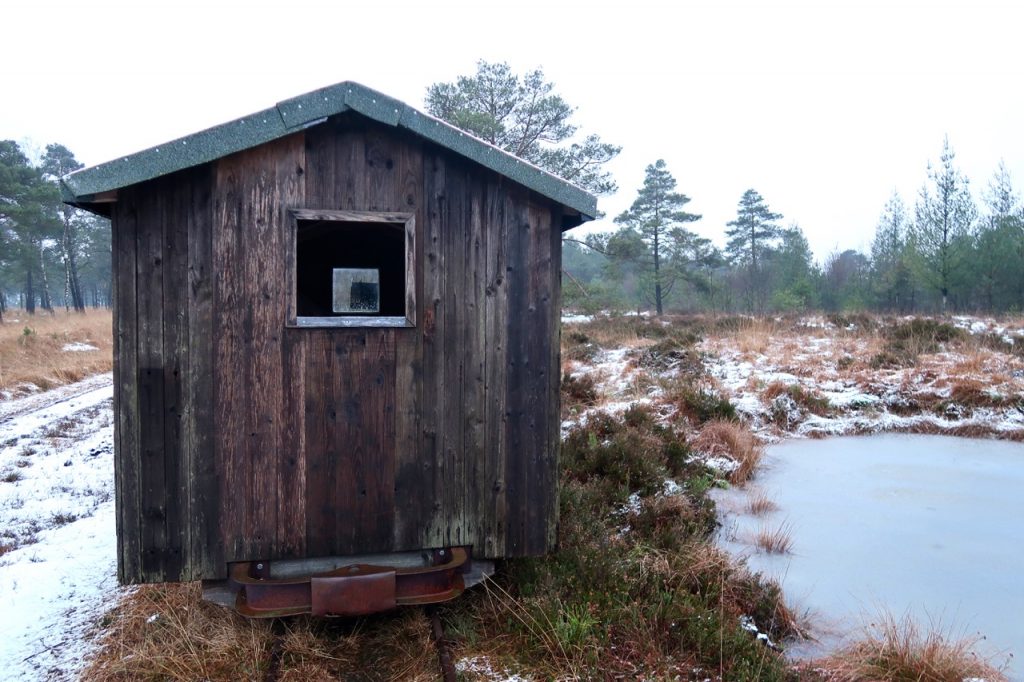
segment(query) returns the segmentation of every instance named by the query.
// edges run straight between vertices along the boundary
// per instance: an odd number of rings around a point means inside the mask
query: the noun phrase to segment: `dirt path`
[[[114,603],[117,594],[112,447],[111,374],[105,374],[39,394],[0,403],[0,614],[0,660],[5,662],[0,676],[5,680],[76,680],[83,659],[91,649],[87,634],[101,614]]]
[[[80,382],[59,387],[52,390],[35,394],[14,400],[0,401],[0,437],[9,438],[8,425],[18,418],[35,412],[51,410],[62,404],[66,403],[86,394],[101,389],[112,389],[112,373],[106,373],[88,378]],[[108,390],[105,396],[109,397],[110,393]]]

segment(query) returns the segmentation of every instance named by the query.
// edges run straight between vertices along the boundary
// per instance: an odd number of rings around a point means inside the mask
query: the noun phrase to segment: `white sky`
[[[514,2],[355,2],[203,0],[150,1],[6,0],[0,12],[5,27],[0,79],[0,139],[62,142],[89,166],[270,106],[278,101],[338,81],[355,80],[420,108],[427,84],[473,72],[477,58],[508,62],[519,72],[541,65],[559,93],[578,108],[577,123],[625,149],[611,167],[621,191],[599,203],[610,219],[631,204],[646,165],[662,157],[692,202],[687,208],[704,216],[695,229],[719,243],[744,189],[755,187],[774,210],[802,226],[819,258],[838,248],[868,248],[881,208],[895,188],[911,207],[931,159],[936,161],[947,133],[978,198],[1002,158],[1019,186],[1024,188],[1024,47],[1024,1],[869,0],[662,2],[654,0]]]

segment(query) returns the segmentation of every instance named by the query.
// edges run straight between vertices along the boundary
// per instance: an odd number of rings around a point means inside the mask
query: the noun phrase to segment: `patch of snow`
[[[573,324],[588,323],[595,319],[593,315],[580,314],[574,313],[570,313],[561,315],[561,324]]]
[[[463,657],[454,663],[456,671],[464,675],[469,674],[477,676],[489,682],[531,682],[532,678],[509,672],[507,669],[496,670],[487,656]]]
[[[63,352],[86,352],[99,350],[99,348],[88,343],[77,342],[74,342],[63,345],[62,349]]]
[[[116,538],[113,501],[112,388],[109,374],[0,405],[0,469],[13,479],[0,485],[0,542],[17,547],[0,558],[0,658],[5,663],[4,680],[75,679],[93,645],[87,635],[97,619],[112,605],[119,591],[116,578]]]
[[[739,621],[741,628],[755,635],[756,639],[763,642],[770,648],[777,649],[776,644],[769,638],[768,634],[761,632],[754,621],[752,617],[744,615],[740,617]]]
[[[697,459],[702,462],[708,467],[725,476],[731,473],[739,467],[739,463],[730,458],[721,456],[699,456],[698,454]]]

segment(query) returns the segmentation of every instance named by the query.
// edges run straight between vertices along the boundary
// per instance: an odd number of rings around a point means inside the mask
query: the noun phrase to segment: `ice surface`
[[[749,556],[750,567],[779,579],[792,606],[816,615],[817,635],[825,645],[836,646],[839,636],[827,632],[858,633],[860,625],[876,617],[881,606],[897,617],[908,611],[926,626],[932,620],[957,634],[981,632],[986,638],[979,646],[998,665],[1024,655],[1024,592],[1021,588],[1024,571],[1024,495],[1024,444],[934,436],[887,434],[808,441],[791,441],[770,447],[750,490],[761,490],[780,507],[770,515],[755,518],[744,513],[745,493],[735,489],[715,492],[725,513],[723,543],[733,552]],[[749,540],[760,527],[776,528],[786,523],[792,530],[792,555],[767,555],[756,551]],[[1012,679],[1022,679],[1019,667],[1008,672]],[[803,650],[804,654],[819,654],[821,649]]]

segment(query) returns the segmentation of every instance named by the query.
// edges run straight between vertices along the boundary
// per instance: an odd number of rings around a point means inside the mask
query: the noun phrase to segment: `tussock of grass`
[[[790,552],[792,548],[792,538],[791,529],[788,524],[784,524],[774,529],[764,528],[759,529],[755,535],[754,540],[754,544],[760,549],[769,554],[786,554]]]
[[[751,496],[748,501],[746,507],[747,512],[755,516],[763,516],[778,510],[779,506],[762,491]]]
[[[1010,401],[1006,397],[996,394],[984,383],[978,380],[959,377],[953,380],[950,391],[950,402],[969,407],[1001,407]]]
[[[763,354],[769,347],[772,337],[777,331],[775,324],[770,320],[763,318],[757,318],[746,321],[735,333],[735,344],[742,354],[746,356]]]
[[[1007,679],[987,661],[972,651],[979,638],[953,636],[938,627],[929,627],[925,633],[908,617],[897,620],[886,613],[866,633],[864,639],[845,648],[824,662],[825,667],[832,673],[831,679],[841,682],[891,681],[896,682],[960,682],[969,678],[978,678],[993,682]]]
[[[700,452],[711,455],[728,457],[737,463],[737,467],[729,475],[730,483],[741,485],[751,478],[763,454],[763,450],[757,439],[748,428],[734,421],[713,421],[704,425],[697,437],[692,442],[693,449]]]
[[[797,405],[815,414],[826,415],[832,411],[832,407],[827,398],[814,391],[805,388],[798,384],[786,384],[780,381],[773,381],[767,385],[762,392],[762,396],[765,401],[769,402],[783,395],[788,396]]]
[[[41,312],[31,316],[19,310],[8,311],[0,325],[0,390],[19,394],[26,383],[44,390],[60,385],[75,382],[92,375],[110,371],[112,367],[112,320],[110,311],[89,309],[85,314],[56,312],[52,315]],[[63,348],[67,343],[90,343],[97,351],[64,352]]]

